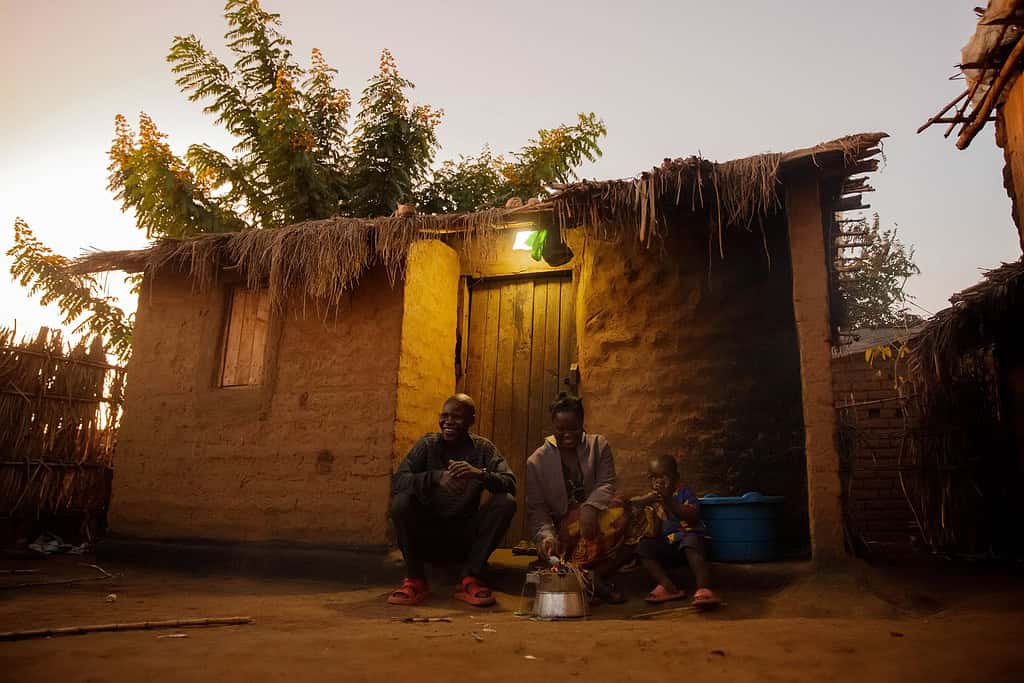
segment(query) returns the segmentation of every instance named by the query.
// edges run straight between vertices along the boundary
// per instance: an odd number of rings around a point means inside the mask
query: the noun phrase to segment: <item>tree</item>
[[[433,173],[431,180],[419,191],[418,205],[432,212],[453,212],[472,211],[501,204],[511,197],[527,198],[541,195],[546,184],[570,182],[577,179],[576,169],[584,160],[594,161],[601,156],[600,138],[606,135],[605,125],[594,113],[584,114],[580,113],[576,125],[563,125],[550,130],[539,130],[537,138],[531,140],[508,160],[501,156],[494,157],[487,146],[477,157],[460,156],[457,161],[447,161]]]
[[[73,331],[78,334],[83,331],[106,338],[113,353],[125,361],[130,354],[132,335],[132,320],[106,296],[99,295],[100,285],[93,277],[70,275],[67,269],[70,263],[67,258],[56,254],[36,238],[26,222],[18,217],[14,227],[14,243],[7,253],[13,260],[10,273],[24,287],[28,288],[30,295],[40,295],[41,306],[56,303],[63,317],[63,324],[77,324]]]
[[[904,327],[921,322],[921,317],[909,312],[909,305],[914,298],[905,291],[907,280],[921,272],[914,261],[914,250],[899,241],[896,228],[881,230],[879,217],[876,213],[870,223],[867,219],[849,225],[844,232],[856,233],[856,237],[840,236],[840,244],[859,244],[857,256],[847,257],[840,265],[852,264],[852,270],[844,272],[841,282],[841,289],[846,306],[850,328]]]
[[[174,37],[167,58],[179,89],[193,102],[204,102],[204,111],[237,140],[229,154],[202,143],[189,146],[183,156],[176,155],[154,121],[141,112],[136,134],[122,115],[117,115],[109,159],[109,188],[150,238],[187,238],[198,234],[272,228],[337,215],[368,217],[389,215],[399,203],[418,202],[430,212],[468,211],[502,204],[509,196],[537,196],[545,183],[572,180],[579,163],[599,157],[598,139],[606,134],[603,123],[593,114],[580,115],[577,124],[544,131],[508,159],[485,152],[430,170],[439,145],[436,132],[443,112],[430,106],[412,104],[407,94],[415,85],[400,74],[393,56],[384,49],[378,70],[362,93],[353,131],[349,129],[351,95],[334,84],[338,72],[313,48],[307,70],[293,60],[290,40],[280,32],[280,15],[265,11],[256,0],[227,0],[225,45],[234,58],[230,65],[223,62],[194,35]],[[15,225],[16,245],[24,254],[11,273],[47,301],[67,301],[62,310],[92,317],[120,339],[130,339],[131,318],[117,310],[92,279],[66,275],[55,264],[62,259],[32,237],[27,225],[21,220]]]
[[[413,83],[400,75],[393,57],[387,49],[381,53],[378,73],[370,80],[361,97],[352,146],[351,184],[353,191],[350,207],[353,214],[366,217],[386,215],[394,211],[399,203],[412,203],[413,191],[426,177],[438,146],[436,129],[444,112],[426,105],[412,106],[404,92],[415,87]]]

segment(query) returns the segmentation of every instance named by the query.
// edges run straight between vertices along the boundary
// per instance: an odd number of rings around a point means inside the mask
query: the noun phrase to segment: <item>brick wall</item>
[[[913,527],[912,513],[903,495],[899,480],[899,458],[904,424],[890,371],[882,366],[873,367],[867,363],[862,352],[832,359],[834,386],[840,435],[840,455],[845,496],[844,504],[848,528],[857,546],[874,554],[909,545]]]

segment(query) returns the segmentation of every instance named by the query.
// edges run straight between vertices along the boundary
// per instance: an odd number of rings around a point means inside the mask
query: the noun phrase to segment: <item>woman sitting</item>
[[[542,560],[557,556],[592,571],[595,579],[595,593],[603,600],[615,603],[623,601],[623,597],[607,579],[629,556],[624,544],[628,519],[622,501],[615,497],[616,476],[611,448],[604,436],[584,432],[584,409],[581,399],[563,393],[550,407],[553,434],[528,458],[526,472],[526,501],[528,522]]]

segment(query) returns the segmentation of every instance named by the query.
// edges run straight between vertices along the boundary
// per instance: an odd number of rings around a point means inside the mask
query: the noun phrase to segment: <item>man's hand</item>
[[[593,539],[598,535],[598,517],[599,511],[591,505],[583,505],[580,510],[580,529],[582,538],[590,540]]]
[[[482,479],[484,474],[482,470],[465,461],[450,461],[447,471],[457,480]]]
[[[634,506],[639,507],[643,507],[652,505],[663,497],[657,491],[652,491],[641,496],[637,496],[630,499],[630,503]]]
[[[448,469],[441,472],[439,484],[444,490],[450,494],[458,494],[463,492],[466,485],[466,481],[455,477]]]
[[[538,550],[540,556],[544,558],[557,557],[560,553],[559,544],[557,538],[553,536],[546,536],[540,542]]]

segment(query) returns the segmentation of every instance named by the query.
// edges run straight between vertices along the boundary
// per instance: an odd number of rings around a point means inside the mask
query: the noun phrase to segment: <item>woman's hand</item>
[[[541,541],[539,545],[538,551],[541,557],[544,558],[556,557],[560,554],[559,541],[553,536],[546,536]]]
[[[598,534],[598,516],[599,512],[595,507],[588,505],[583,505],[580,509],[580,519],[579,519],[581,535],[584,539],[591,540],[595,538]]]

